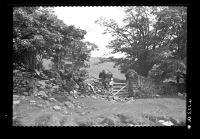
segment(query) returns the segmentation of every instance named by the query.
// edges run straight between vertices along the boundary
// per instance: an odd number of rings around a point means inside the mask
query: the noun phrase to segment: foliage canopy
[[[34,72],[36,69],[40,71],[42,68],[42,59],[51,59],[54,63],[57,70],[61,70],[66,60],[72,62],[73,68],[75,70],[79,70],[80,68],[88,66],[85,62],[89,60],[90,54],[91,51],[97,48],[95,44],[88,42],[83,42],[84,36],[87,32],[86,31],[76,27],[67,25],[54,14],[53,8],[41,7],[14,7],[13,10],[13,61],[14,69],[21,69],[28,70]]]
[[[95,22],[106,28],[104,33],[110,33],[114,39],[109,42],[108,48],[112,49],[112,54],[119,53],[119,52],[125,54],[125,57],[119,58],[110,57],[109,60],[114,61],[116,66],[119,65],[122,73],[124,73],[129,69],[134,69],[140,75],[145,76],[149,76],[156,79],[156,80],[161,81],[166,78],[176,76],[178,83],[180,78],[185,78],[186,72],[186,62],[187,58],[186,54],[187,42],[187,7],[176,7],[172,6],[168,7],[140,6],[136,6],[132,7],[127,7],[123,9],[126,15],[123,21],[123,25],[119,25],[112,19],[108,20],[101,18]]]

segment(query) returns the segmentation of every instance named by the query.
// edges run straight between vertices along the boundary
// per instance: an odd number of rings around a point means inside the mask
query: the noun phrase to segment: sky
[[[83,29],[87,31],[84,41],[88,41],[95,44],[99,47],[99,51],[93,51],[91,54],[92,57],[107,57],[109,56],[120,57],[124,56],[121,54],[108,54],[112,51],[111,50],[106,48],[106,46],[111,39],[111,36],[108,34],[102,34],[105,28],[95,23],[93,23],[101,17],[108,19],[114,19],[119,25],[123,24],[122,19],[123,21],[124,13],[121,7],[55,7],[54,11],[58,18],[64,21],[65,24],[70,25],[74,25],[75,27]]]

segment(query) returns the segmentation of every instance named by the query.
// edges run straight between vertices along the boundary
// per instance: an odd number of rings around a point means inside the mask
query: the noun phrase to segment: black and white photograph
[[[79,126],[94,127],[155,127],[178,126],[186,126],[191,129],[191,125],[187,125],[187,103],[186,79],[187,73],[187,6],[158,6],[144,6],[140,5],[136,6],[14,6],[12,7],[13,39],[13,87],[12,126],[17,127],[75,127]]]

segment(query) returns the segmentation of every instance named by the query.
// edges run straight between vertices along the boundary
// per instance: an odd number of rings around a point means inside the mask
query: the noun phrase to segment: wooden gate
[[[113,95],[123,96],[127,96],[128,94],[127,90],[126,83],[120,83],[115,82],[113,83],[112,92]]]

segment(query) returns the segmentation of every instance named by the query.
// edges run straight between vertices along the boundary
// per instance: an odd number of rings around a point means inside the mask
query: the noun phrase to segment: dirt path
[[[125,102],[109,101],[101,98],[83,97],[85,98],[70,99],[66,100],[62,98],[57,99],[61,101],[53,101],[45,100],[34,98],[27,98],[20,101],[20,103],[13,106],[13,116],[15,120],[15,125],[32,126],[162,126],[159,120],[171,121],[175,125],[181,125],[185,122],[186,116],[186,104],[185,100],[176,98],[166,98],[144,99],[138,99],[132,102]],[[72,107],[67,107],[63,103],[67,101],[74,105]],[[37,101],[31,105],[30,100]],[[55,106],[59,106],[60,108],[54,109]]]

